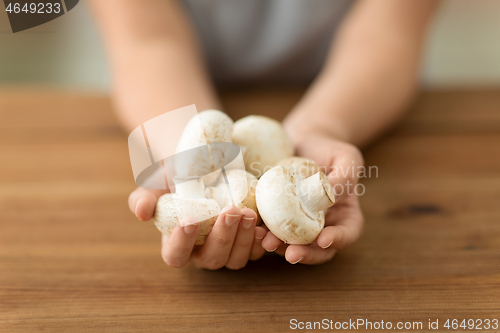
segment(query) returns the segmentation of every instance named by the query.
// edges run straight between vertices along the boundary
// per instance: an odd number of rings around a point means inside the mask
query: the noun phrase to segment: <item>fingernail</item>
[[[243,217],[243,228],[248,230],[249,229],[253,226],[254,222],[254,218],[249,218]]]
[[[266,249],[267,252],[273,252],[277,250],[277,247],[272,250],[268,250]]]
[[[135,211],[136,212],[134,212],[137,217],[137,212],[139,205],[143,200],[144,199],[139,199],[136,204]]]
[[[256,240],[260,240],[259,241],[263,239],[264,237],[265,236],[259,237],[260,236],[255,236]]]
[[[330,247],[333,243],[335,241],[332,240],[327,246],[323,247],[320,248],[326,249]]]
[[[189,225],[183,226],[184,231],[186,234],[190,234],[192,233],[196,230],[197,226],[196,224],[187,224]]]
[[[296,264],[303,260],[304,258],[305,257],[301,257],[301,258],[296,261],[297,262],[293,262],[290,264]]]
[[[239,221],[240,215],[234,215],[226,214],[225,216],[225,220],[226,224],[228,227],[232,226]]]

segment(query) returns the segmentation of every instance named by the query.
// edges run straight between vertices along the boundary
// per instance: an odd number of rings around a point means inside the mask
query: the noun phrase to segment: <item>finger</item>
[[[188,217],[181,220],[169,237],[165,235],[162,236],[162,257],[166,264],[171,267],[178,268],[183,267],[188,262],[196,240],[199,227],[196,218]]]
[[[146,221],[150,220],[153,216],[157,201],[160,196],[169,192],[166,190],[149,190],[141,188],[136,188],[130,195],[128,200],[129,208],[141,221]]]
[[[331,247],[339,250],[348,247],[358,239],[362,232],[364,222],[364,218],[360,208],[358,198],[354,196],[341,203],[341,206],[333,208],[339,208],[343,213],[338,215],[330,215],[329,218],[338,218],[338,220],[328,221],[334,225],[325,227],[321,232],[317,238],[317,242],[318,246],[325,249]]]
[[[327,170],[328,174],[327,175],[335,193],[335,198],[336,202],[342,201],[347,197],[355,194],[355,187],[358,182],[358,177],[359,167],[361,167],[365,164],[361,152],[355,146],[349,145],[345,145],[340,148],[333,158],[331,164],[331,170]]]
[[[279,246],[283,244],[283,242],[275,236],[269,231],[262,241],[262,245],[265,250],[269,252],[273,252],[277,250]]]
[[[332,248],[327,249],[323,249],[317,246],[317,244],[312,244],[310,245],[290,245],[287,249],[285,255],[286,260],[291,263],[295,264],[299,263],[312,265],[317,264],[323,263],[332,259],[336,252],[336,250]]]
[[[279,246],[278,247],[273,253],[277,254],[284,257],[287,249],[289,245],[290,244],[284,244],[284,243]]]
[[[345,249],[356,241],[359,237],[361,233],[362,228],[360,223],[355,223],[357,224],[343,225],[329,226],[323,229],[318,237],[317,242],[320,247],[324,249],[333,248],[340,250]]]
[[[287,246],[288,248],[288,244],[282,243],[284,242],[278,239],[278,242],[275,243],[279,244],[277,249],[273,251],[269,251],[267,252],[272,252],[277,254],[283,257],[285,256],[285,253]],[[266,236],[269,231],[269,230],[265,224],[261,224],[263,225],[261,227],[265,230],[266,234]],[[260,246],[263,248],[262,243]],[[275,235],[271,233],[271,235],[272,235],[274,236]],[[275,241],[273,238],[273,242]],[[275,236],[274,238],[276,238]],[[266,249],[265,251],[267,251]]]
[[[255,237],[254,238],[257,214],[251,209],[246,208],[241,210],[242,217],[239,224],[238,228],[226,267],[230,269],[241,269],[247,264],[250,254]]]
[[[207,238],[204,245],[199,248],[193,255],[193,259],[198,266],[209,269],[218,269],[224,267],[228,260],[238,228],[241,215],[240,210],[235,207],[227,207],[220,213],[214,226]]]
[[[267,232],[263,227],[257,226],[259,227],[255,227],[254,237],[254,241],[252,247],[249,259],[253,261],[257,260],[261,258],[265,252],[265,250],[262,246],[262,239],[266,236]]]

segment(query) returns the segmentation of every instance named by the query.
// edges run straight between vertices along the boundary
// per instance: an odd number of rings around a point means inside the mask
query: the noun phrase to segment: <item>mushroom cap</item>
[[[320,171],[319,165],[313,160],[306,158],[297,156],[293,156],[280,161],[277,165],[288,165],[293,167],[303,178],[307,178],[315,174]]]
[[[231,142],[233,129],[233,120],[222,111],[214,110],[206,110],[200,112],[187,123],[177,145],[176,153],[187,152],[194,148],[207,145],[216,142]],[[207,150],[193,150],[183,155],[177,154],[175,165],[176,169],[176,174],[180,174],[184,177],[189,177],[205,175],[213,172],[212,158],[211,154],[224,154],[220,151],[214,152],[210,151],[207,146]],[[215,180],[216,175],[207,176],[207,181]]]
[[[258,214],[257,209],[255,193],[257,184],[257,178],[252,174],[244,170],[234,169],[226,172],[227,177],[231,194],[231,197],[228,195],[226,184],[222,176],[216,187],[207,187],[205,190],[205,194],[207,198],[211,198],[217,201],[221,207],[231,206],[235,203],[231,201],[231,198],[237,202],[236,207],[240,209],[249,208],[253,210]]]
[[[233,121],[228,115],[221,111],[215,110],[205,110],[200,112],[187,123],[177,145],[177,152],[183,151],[213,142],[231,142],[233,129]]]
[[[245,158],[245,164],[246,170],[258,177],[262,176],[267,169],[276,165],[279,161],[292,156],[294,151],[293,146],[282,126],[278,121],[264,116],[253,115],[242,118],[234,123],[232,138],[233,142],[241,147],[246,147]]]
[[[299,193],[299,184],[304,178],[292,167],[285,165],[281,165],[273,168],[268,171],[259,179],[256,190],[256,200],[258,209],[263,221],[272,233],[279,239],[288,244],[309,244],[314,242],[324,226],[325,218],[323,211],[315,212],[311,212],[301,200]]]
[[[171,235],[175,227],[182,218],[189,216],[195,217],[199,221],[199,229],[195,245],[200,245],[204,244],[206,238],[211,231],[217,219],[220,209],[219,205],[215,200],[209,199],[191,199],[183,198],[171,193],[168,193],[161,196],[158,200],[155,212],[153,219],[156,226],[163,234]]]

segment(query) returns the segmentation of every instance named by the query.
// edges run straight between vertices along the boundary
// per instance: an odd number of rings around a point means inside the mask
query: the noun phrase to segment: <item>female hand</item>
[[[188,217],[181,220],[170,236],[162,235],[162,257],[167,265],[177,268],[183,267],[190,261],[199,268],[214,269],[225,267],[231,269],[239,269],[244,267],[249,260],[258,260],[265,252],[261,244],[262,240],[266,234],[266,230],[262,227],[256,225],[257,214],[252,210],[247,208],[240,210],[235,207],[226,207],[221,211],[211,232],[202,246],[194,246],[198,230],[198,226],[195,219]],[[158,198],[168,192],[164,190],[149,190],[138,188],[129,195],[129,209],[142,221],[149,221],[153,216]]]
[[[314,243],[307,245],[286,245],[269,231],[262,242],[262,246],[269,252],[273,252],[285,256],[286,260],[293,264],[299,263],[308,264],[320,264],[332,259],[336,252],[347,247],[357,240],[361,233],[364,221],[358,198],[354,192],[358,180],[357,175],[364,164],[362,154],[355,146],[321,134],[313,134],[303,137],[296,146],[297,155],[315,160],[320,166],[322,171],[326,173],[331,184],[335,191],[336,204],[328,210],[325,219],[325,227],[321,232]]]

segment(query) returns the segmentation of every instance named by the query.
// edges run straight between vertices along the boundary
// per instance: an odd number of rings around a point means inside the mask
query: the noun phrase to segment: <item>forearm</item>
[[[392,1],[368,1],[359,3],[345,23],[338,35],[336,42],[320,75],[301,101],[285,121],[285,125],[295,142],[312,129],[361,146],[367,143],[391,124],[398,118],[413,95],[416,86],[420,56],[425,34],[425,28],[435,1]]]
[[[142,1],[130,0],[93,0],[91,3],[100,25],[107,48],[112,71],[114,99],[118,115],[126,128],[130,131],[145,121],[168,111],[194,103],[199,110],[219,107],[219,103],[204,67],[196,36],[182,10],[175,1],[153,0]]]

